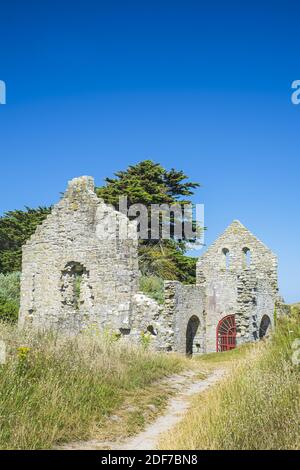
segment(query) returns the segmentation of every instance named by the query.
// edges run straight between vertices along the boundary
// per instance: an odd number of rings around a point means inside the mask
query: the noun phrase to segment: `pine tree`
[[[188,177],[181,171],[174,169],[168,171],[159,164],[147,159],[135,165],[129,166],[128,170],[115,172],[115,178],[105,178],[105,186],[97,188],[97,195],[119,210],[119,196],[127,196],[128,207],[138,203],[148,207],[152,204],[186,204],[191,203],[190,198],[194,193],[194,189],[198,187],[198,183],[186,181]],[[139,263],[142,274],[147,275],[155,275],[167,279],[179,280],[186,283],[195,282],[195,269],[196,259],[185,256],[186,250],[186,243],[182,240],[177,240],[173,237],[169,240],[141,240],[139,247]]]

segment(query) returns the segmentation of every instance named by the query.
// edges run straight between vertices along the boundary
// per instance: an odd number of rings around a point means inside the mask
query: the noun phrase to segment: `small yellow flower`
[[[17,350],[17,354],[19,359],[22,360],[26,360],[31,350],[31,348],[27,347],[19,347]]]

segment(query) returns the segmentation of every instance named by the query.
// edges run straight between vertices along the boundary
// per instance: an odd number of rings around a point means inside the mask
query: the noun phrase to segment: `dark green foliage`
[[[12,273],[5,275],[0,273],[0,320],[9,322],[13,323],[17,321],[20,301],[20,273]]]
[[[50,212],[51,208],[40,207],[35,209],[26,208],[26,211],[18,210],[7,212],[4,216],[0,217],[0,273],[8,273],[21,270],[21,248],[35,231],[38,225],[42,223]]]
[[[183,252],[173,240],[168,241],[164,240],[159,243],[148,244],[144,242],[141,242],[139,248],[139,264],[141,272],[145,276],[156,276],[170,280],[178,280],[184,283],[189,284],[194,283],[195,281],[196,266],[197,258],[185,256]]]
[[[19,303],[15,301],[9,300],[7,300],[3,299],[0,295],[0,320],[2,321],[6,321],[12,323],[13,323],[17,322],[19,309]]]
[[[97,195],[119,210],[119,196],[128,196],[128,206],[139,203],[148,207],[152,204],[170,204],[178,203],[182,205],[190,203],[189,197],[193,195],[193,191],[200,184],[186,181],[188,177],[181,171],[173,169],[168,171],[158,164],[150,160],[145,160],[133,166],[124,171],[120,171],[115,174],[116,178],[106,178],[106,185],[97,189]],[[187,283],[193,283],[195,279],[195,271],[196,259],[185,256],[186,248],[185,242],[181,240],[176,240],[174,236],[171,240],[141,240],[139,248],[139,263],[142,274],[146,276],[157,276],[164,279],[177,280]]]
[[[191,202],[187,199],[182,200],[182,197],[189,197],[193,195],[193,190],[199,186],[199,183],[185,182],[187,177],[183,172],[172,169],[169,171],[165,170],[161,165],[150,160],[146,160],[132,166],[129,166],[127,170],[115,173],[116,178],[105,178],[106,185],[97,189],[97,194],[106,201],[118,209],[119,195],[127,195],[129,205],[137,203],[148,205],[153,204],[170,204],[181,201],[186,203]]]

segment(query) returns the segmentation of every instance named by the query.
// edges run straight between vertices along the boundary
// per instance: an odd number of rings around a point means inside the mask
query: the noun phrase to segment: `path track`
[[[225,372],[224,369],[217,369],[204,379],[195,379],[196,373],[192,372],[173,376],[167,379],[168,384],[178,392],[170,399],[167,407],[163,414],[150,424],[146,426],[145,430],[141,432],[137,435],[121,441],[115,442],[91,440],[84,442],[78,442],[65,445],[61,449],[66,450],[155,450],[158,444],[159,439],[162,434],[168,431],[181,421],[183,417],[189,408],[191,403],[191,398],[195,395],[203,392],[221,380]]]

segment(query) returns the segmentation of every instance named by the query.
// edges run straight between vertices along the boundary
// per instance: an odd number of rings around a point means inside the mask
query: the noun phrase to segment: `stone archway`
[[[200,329],[200,321],[198,317],[194,315],[190,318],[190,319],[187,325],[186,334],[186,354],[190,356],[194,354],[199,354],[201,351],[201,344],[200,342],[201,338],[199,337]]]
[[[259,339],[262,339],[270,333],[271,325],[271,321],[269,316],[264,314],[261,320],[259,331]]]

